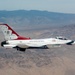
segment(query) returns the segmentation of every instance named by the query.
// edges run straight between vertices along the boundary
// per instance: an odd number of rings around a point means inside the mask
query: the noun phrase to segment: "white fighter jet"
[[[2,43],[1,41],[1,46],[5,47],[6,48],[15,48],[20,51],[24,51],[29,48],[40,48],[45,49],[43,48],[48,49],[50,45],[63,45],[61,44],[72,45],[70,44],[74,43],[74,41],[66,39],[66,38],[59,37],[55,38],[51,38],[39,39],[34,39],[23,37],[17,34],[9,25],[5,24],[0,24],[0,27],[4,35],[5,39]]]

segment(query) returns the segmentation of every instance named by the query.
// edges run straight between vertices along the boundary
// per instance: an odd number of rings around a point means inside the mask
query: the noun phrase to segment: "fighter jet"
[[[2,43],[1,41],[1,46],[7,48],[14,48],[18,50],[19,51],[24,51],[29,48],[31,49],[34,48],[40,49],[38,48],[47,49],[51,46],[49,45],[64,45],[62,44],[69,45],[73,45],[71,44],[75,42],[73,41],[65,38],[59,37],[55,38],[51,38],[39,39],[33,39],[25,37],[20,36],[20,35],[13,30],[8,24],[0,24],[0,27],[4,35],[4,39],[5,39]]]

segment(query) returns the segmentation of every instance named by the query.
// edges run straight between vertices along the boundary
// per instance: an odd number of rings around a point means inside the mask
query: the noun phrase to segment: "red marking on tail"
[[[12,31],[12,34],[17,34],[15,35],[19,36],[9,25],[5,24],[1,24],[1,25],[5,25],[9,28],[8,29]]]
[[[8,27],[8,30],[11,30],[13,35],[14,34],[19,38],[13,39],[16,40],[29,40],[30,38],[23,37],[19,35],[7,24],[0,24],[0,25],[4,25]]]

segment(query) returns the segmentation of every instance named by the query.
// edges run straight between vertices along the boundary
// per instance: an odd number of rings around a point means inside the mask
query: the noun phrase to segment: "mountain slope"
[[[43,27],[45,28],[46,26],[46,28],[54,26],[58,26],[71,24],[75,24],[75,14],[67,14],[61,13],[51,12],[45,11],[31,10],[30,11],[24,10],[17,10],[13,11],[0,11],[0,22],[5,23],[7,23],[13,25],[19,25],[24,26],[28,28],[29,27],[33,28],[37,28],[38,26],[38,28]]]

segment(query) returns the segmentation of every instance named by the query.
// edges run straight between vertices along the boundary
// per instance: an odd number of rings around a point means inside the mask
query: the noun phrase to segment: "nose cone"
[[[72,43],[75,44],[75,41]]]
[[[74,42],[72,39],[70,42],[66,43],[68,45],[72,45]]]

